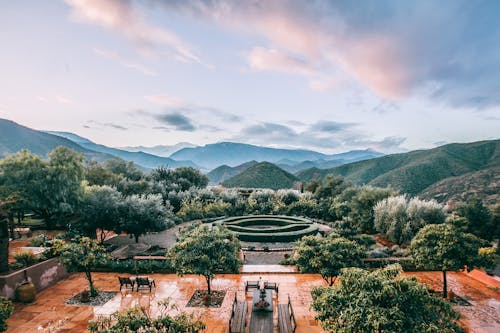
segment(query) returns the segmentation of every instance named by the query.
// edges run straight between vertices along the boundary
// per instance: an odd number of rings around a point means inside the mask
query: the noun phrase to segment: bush
[[[48,240],[49,240],[48,236],[44,234],[39,234],[41,235],[36,236],[30,240],[30,246],[35,247],[41,247],[45,246]]]
[[[13,314],[14,308],[12,302],[8,299],[0,296],[0,332],[4,332],[7,328],[6,320]]]
[[[386,247],[381,247],[369,251],[367,252],[367,256],[370,258],[387,258],[390,256],[391,252],[392,251],[388,248]]]
[[[27,267],[32,265],[38,262],[38,259],[36,255],[35,255],[30,251],[18,251],[14,256],[16,263],[17,263],[23,267]]]

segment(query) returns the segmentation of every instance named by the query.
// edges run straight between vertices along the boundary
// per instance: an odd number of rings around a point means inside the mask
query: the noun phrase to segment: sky
[[[275,147],[310,149],[327,153],[369,148],[386,153],[434,147],[453,142],[467,142],[500,138],[500,2],[467,0],[420,1],[346,1],[239,0],[17,0],[0,2],[0,116],[36,129],[73,132],[98,143],[114,147],[168,145],[185,142],[201,145],[223,141],[232,141]]]

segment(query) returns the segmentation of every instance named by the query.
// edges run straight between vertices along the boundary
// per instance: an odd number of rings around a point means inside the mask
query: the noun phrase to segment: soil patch
[[[226,291],[220,290],[213,290],[210,295],[209,295],[207,290],[196,290],[190,300],[186,306],[189,307],[200,307],[219,308],[222,304],[226,295]]]
[[[81,299],[82,292],[75,295],[66,301],[66,302],[63,304],[83,306],[81,305],[90,306],[101,306],[103,305],[113,298],[117,293],[117,292],[104,291],[100,291],[97,296],[93,297],[89,297],[90,301],[88,302],[82,302]]]

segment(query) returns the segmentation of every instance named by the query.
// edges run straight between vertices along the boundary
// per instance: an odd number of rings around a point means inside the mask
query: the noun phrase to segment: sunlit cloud
[[[148,67],[141,64],[129,61],[123,58],[114,52],[108,50],[97,48],[93,49],[94,54],[104,58],[112,60],[122,66],[126,68],[134,70],[139,72],[147,76],[157,76],[158,74],[157,72],[148,68]]]
[[[71,18],[78,22],[83,22],[100,26],[104,28],[112,30],[122,34],[142,48],[149,49],[166,46],[175,51],[176,58],[186,62],[192,62],[201,63],[200,59],[182,39],[173,32],[161,27],[156,26],[147,21],[140,11],[135,7],[131,1],[111,0],[64,0],[71,8]]]

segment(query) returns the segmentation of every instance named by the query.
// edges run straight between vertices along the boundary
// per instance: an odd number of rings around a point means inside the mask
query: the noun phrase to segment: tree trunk
[[[135,237],[135,242],[138,243],[139,241],[139,236],[141,235],[134,235]]]
[[[6,221],[0,221],[0,272],[5,272],[9,270],[8,262],[9,244],[9,239],[8,226]]]
[[[443,298],[447,299],[447,282],[446,271],[442,271],[443,273]]]
[[[8,217],[8,221],[10,236],[10,238],[15,239],[14,226],[14,215],[13,213],[9,213]]]
[[[210,295],[211,293],[211,278],[206,276],[205,276],[207,283],[208,294]]]
[[[97,295],[97,291],[94,287],[92,278],[90,269],[85,271],[85,272],[87,280],[88,280],[89,286],[90,296],[94,297],[95,296]]]

